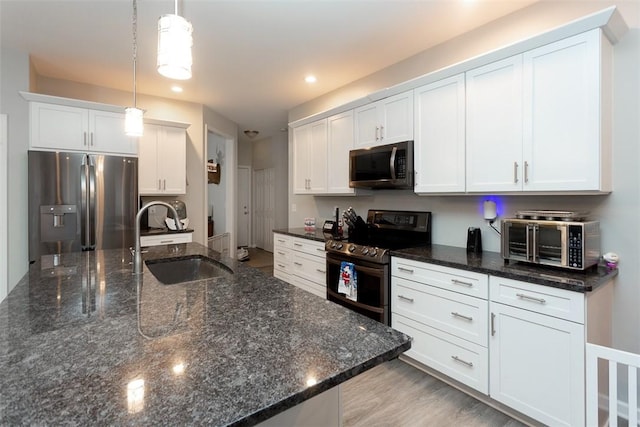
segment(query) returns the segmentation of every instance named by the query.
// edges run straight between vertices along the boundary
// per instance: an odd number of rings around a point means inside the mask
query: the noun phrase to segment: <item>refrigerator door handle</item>
[[[93,163],[93,156],[88,156],[89,161],[88,166],[89,187],[88,200],[88,221],[89,225],[88,234],[89,238],[88,243],[88,249],[95,250],[96,246],[96,167]]]
[[[90,225],[89,217],[90,210],[88,201],[89,183],[89,166],[87,162],[88,156],[84,155],[82,160],[80,177],[81,191],[81,197],[80,201],[81,207],[81,246],[82,250],[87,250],[89,245],[89,240],[91,224]]]

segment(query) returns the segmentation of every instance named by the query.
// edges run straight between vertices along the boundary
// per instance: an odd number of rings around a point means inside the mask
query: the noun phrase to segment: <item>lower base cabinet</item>
[[[326,299],[326,256],[323,242],[316,241],[275,233],[274,234],[274,276],[284,281]]]
[[[185,233],[174,233],[157,235],[143,236],[140,237],[140,243],[142,247],[156,246],[163,245],[171,244],[188,243],[192,242],[192,232],[187,232]]]
[[[571,291],[394,257],[392,261],[392,327],[413,337],[412,347],[404,356],[451,379],[464,391],[497,402],[514,416],[521,414],[545,425],[562,426],[585,426],[585,342],[611,346],[611,314],[613,287],[611,282],[585,293]]]

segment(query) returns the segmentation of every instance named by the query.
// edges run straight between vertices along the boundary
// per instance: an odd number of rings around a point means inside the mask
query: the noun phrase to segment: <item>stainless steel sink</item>
[[[210,258],[200,255],[193,255],[184,257],[152,260],[144,261],[148,268],[155,277],[159,281],[163,284],[168,285],[208,279],[221,276],[226,276],[234,273],[231,269],[223,264]]]

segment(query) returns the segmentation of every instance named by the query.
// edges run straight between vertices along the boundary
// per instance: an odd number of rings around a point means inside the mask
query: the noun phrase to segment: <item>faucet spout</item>
[[[142,262],[140,238],[140,223],[142,215],[149,207],[156,205],[161,205],[167,207],[173,215],[178,230],[182,230],[183,226],[178,214],[174,207],[166,202],[158,201],[151,201],[140,208],[136,215],[135,224],[135,248],[133,264],[133,274],[140,274],[142,271]]]

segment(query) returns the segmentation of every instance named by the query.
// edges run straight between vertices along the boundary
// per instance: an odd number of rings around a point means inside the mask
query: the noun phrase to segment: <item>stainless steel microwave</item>
[[[584,270],[598,263],[600,256],[600,236],[599,221],[578,221],[515,219],[504,219],[501,226],[501,255],[506,260],[520,261],[565,268],[575,270]]]
[[[403,189],[413,188],[413,140],[350,151],[350,187],[354,188]]]

